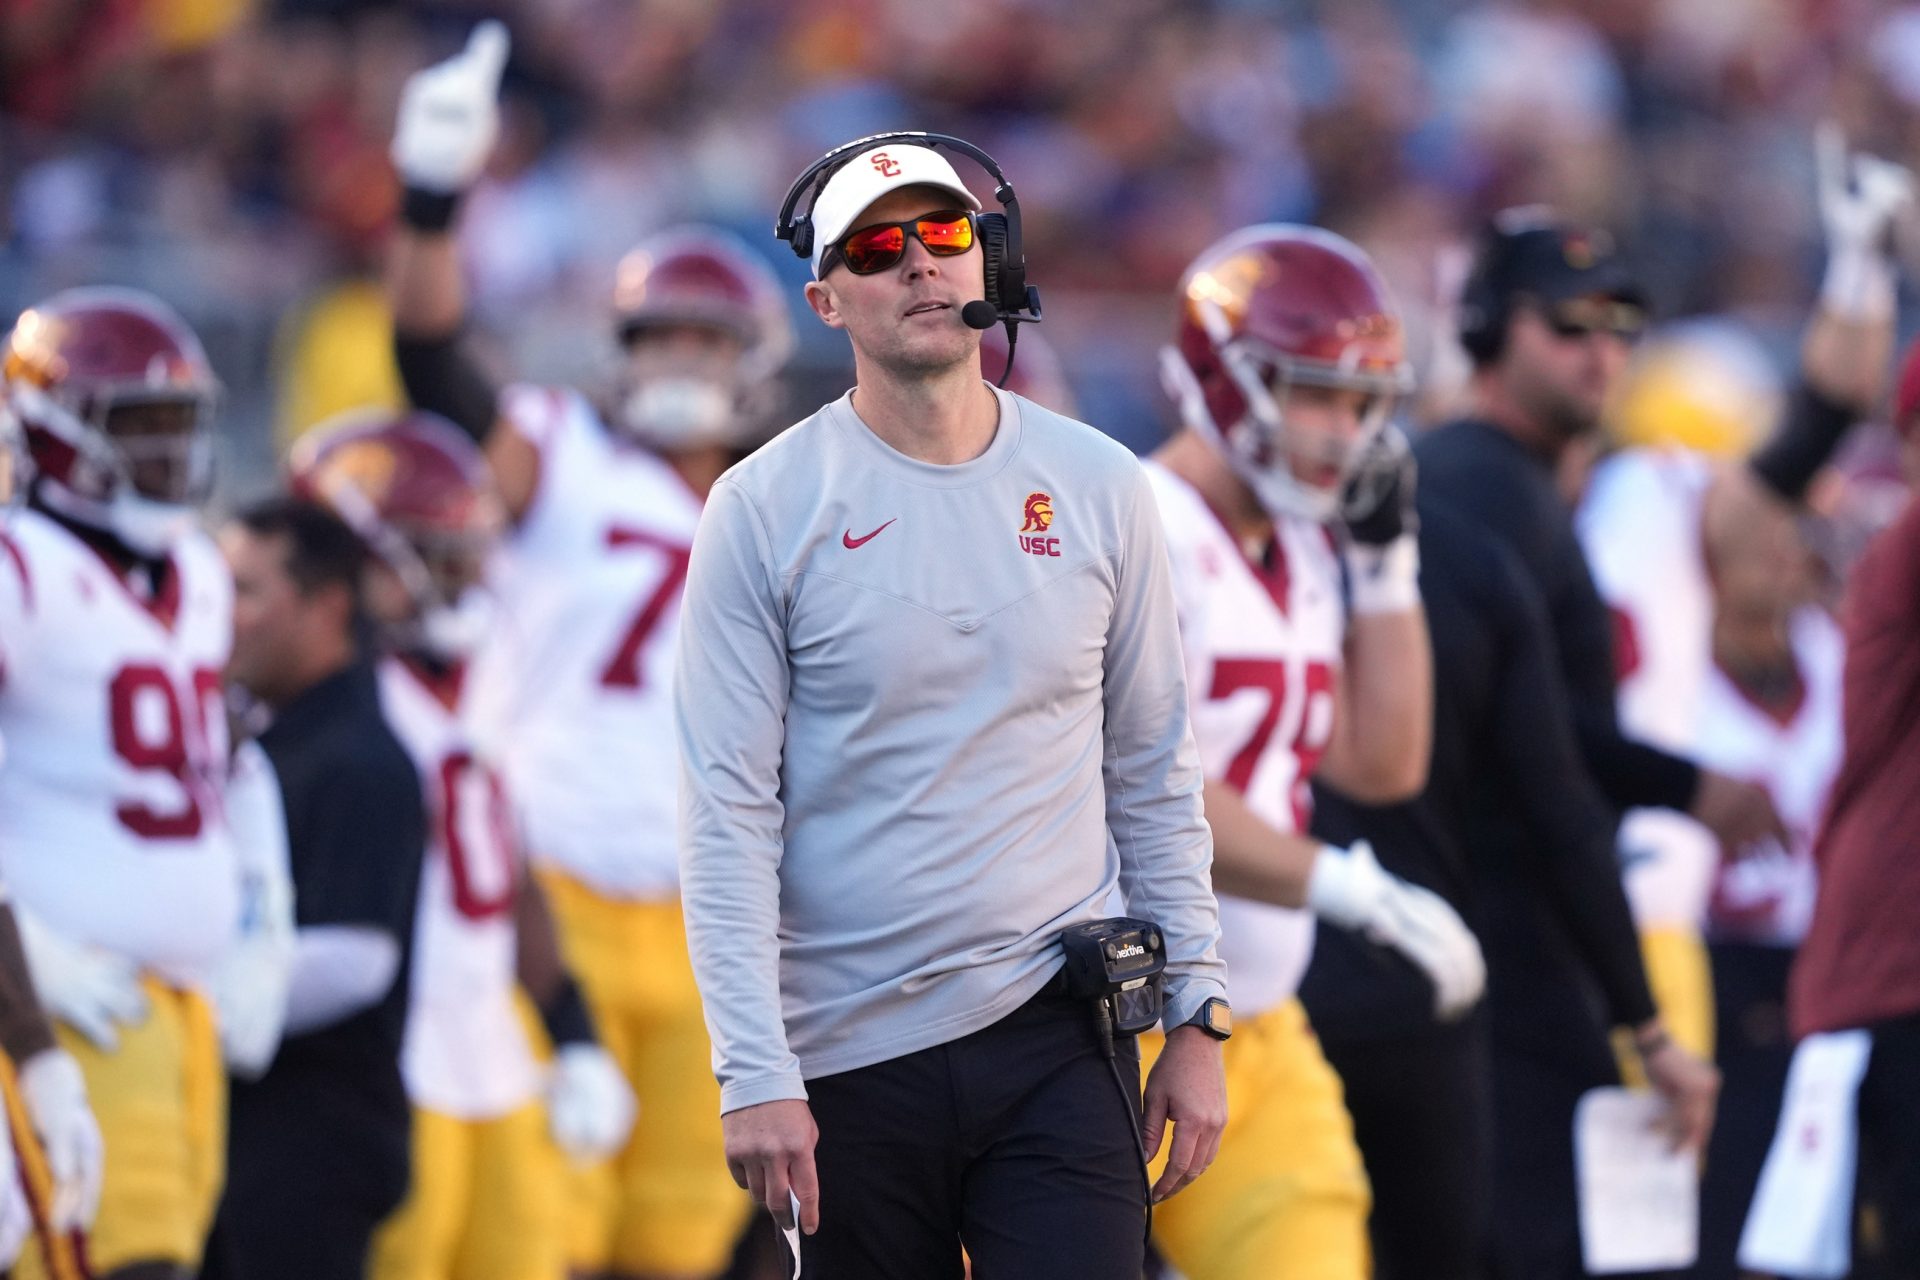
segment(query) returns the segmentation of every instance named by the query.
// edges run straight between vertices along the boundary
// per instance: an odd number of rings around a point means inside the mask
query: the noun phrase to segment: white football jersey
[[[203,983],[235,934],[239,912],[239,878],[222,797],[230,741],[221,681],[231,642],[232,585],[225,563],[210,539],[196,531],[181,540],[154,592],[143,593],[90,544],[35,510],[18,511],[0,538],[0,729],[8,748],[0,779],[0,873],[16,899],[59,933],[123,954],[177,984]]]
[[[1277,520],[1271,564],[1253,565],[1193,486],[1154,462],[1145,464],[1158,501],[1171,559],[1195,738],[1207,779],[1224,781],[1242,793],[1254,813],[1283,832],[1306,832],[1311,809],[1310,778],[1332,734],[1345,624],[1339,560],[1324,526],[1295,516]],[[1227,965],[1230,1001],[1243,1016],[1270,1009],[1292,997],[1312,955],[1313,914],[1220,894],[1221,956]]]
[[[1702,511],[1712,474],[1708,459],[1680,449],[1631,449],[1612,455],[1596,468],[1576,522],[1598,591],[1614,613],[1619,722],[1628,735],[1682,755],[1692,756],[1711,653],[1713,598],[1702,546]],[[1711,833],[1682,813],[1640,808],[1623,815],[1619,838],[1626,890],[1638,925],[1698,928],[1719,854]]]
[[[402,1068],[412,1102],[426,1109],[464,1119],[493,1118],[523,1106],[538,1091],[540,1072],[516,1005],[516,951],[515,900],[522,871],[505,789],[498,775],[477,755],[459,715],[406,662],[387,656],[378,667],[382,702],[388,722],[421,771],[431,832],[420,879],[412,964],[411,1003],[402,1051]]]
[[[664,461],[611,435],[576,392],[518,386],[503,400],[509,420],[541,451],[541,478],[533,504],[498,553],[490,574],[500,617],[475,665],[469,703],[476,731],[499,759],[522,815],[530,856],[617,898],[662,899],[676,895],[678,770],[672,715],[672,687],[682,589],[702,502]]]
[[[1810,921],[1817,880],[1812,847],[1842,755],[1841,712],[1844,641],[1839,626],[1822,610],[1807,608],[1794,618],[1790,635],[1804,695],[1792,715],[1782,720],[1755,704],[1717,666],[1709,672],[1703,695],[1696,757],[1705,765],[1766,787],[1792,838],[1790,849],[1771,843],[1738,861],[1725,860],[1719,868],[1707,909],[1707,933],[1712,939],[1797,947]]]

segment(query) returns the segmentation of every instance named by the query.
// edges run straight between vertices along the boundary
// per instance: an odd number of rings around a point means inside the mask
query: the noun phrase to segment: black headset
[[[775,228],[776,237],[789,243],[797,257],[810,260],[814,246],[813,205],[832,176],[857,156],[879,145],[900,144],[947,149],[971,158],[995,180],[994,196],[1004,212],[979,214],[976,218],[984,265],[985,305],[970,303],[961,313],[969,327],[985,330],[1000,322],[1006,326],[1009,339],[1009,371],[1018,324],[1041,320],[1041,304],[1038,289],[1026,282],[1027,270],[1021,239],[1021,219],[1016,193],[992,157],[973,144],[949,135],[907,131],[870,135],[835,148],[810,165],[792,184],[783,202]]]
[[[1505,345],[1514,296],[1507,278],[1512,249],[1523,232],[1533,228],[1523,225],[1516,230],[1496,219],[1488,223],[1482,231],[1473,269],[1462,290],[1458,306],[1457,324],[1459,340],[1476,367],[1497,361]]]

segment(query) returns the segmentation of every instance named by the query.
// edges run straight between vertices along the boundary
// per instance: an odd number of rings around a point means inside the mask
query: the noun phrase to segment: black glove
[[[1415,507],[1417,468],[1407,437],[1398,427],[1389,424],[1369,443],[1344,491],[1341,514],[1352,541],[1362,546],[1385,547],[1402,536],[1418,533],[1418,519]]]

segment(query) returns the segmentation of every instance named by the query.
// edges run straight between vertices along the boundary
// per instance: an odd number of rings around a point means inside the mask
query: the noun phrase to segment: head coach
[[[1140,1274],[1145,1186],[1133,1113],[1138,1064],[1127,1041],[1110,1067],[1089,1005],[1066,990],[1061,933],[1126,908],[1164,939],[1166,1050],[1146,1084],[1142,1130],[1150,1153],[1170,1118],[1172,1159],[1154,1195],[1172,1194],[1209,1164],[1225,1116],[1219,1037],[1227,1032],[1201,775],[1190,732],[1167,557],[1149,484],[1133,455],[1099,433],[982,381],[978,330],[1038,316],[1025,282],[1014,193],[985,154],[955,139],[909,133],[864,139],[831,153],[796,181],[778,229],[815,268],[805,296],[820,321],[850,336],[857,386],[737,465],[714,486],[691,555],[676,695],[682,762],[682,879],[690,948],[714,1047],[728,1157],[736,1177],[787,1226],[797,1199],[804,1276],[960,1277],[963,1245],[979,1278]],[[985,214],[936,146],[973,157],[995,177],[1004,213]]]

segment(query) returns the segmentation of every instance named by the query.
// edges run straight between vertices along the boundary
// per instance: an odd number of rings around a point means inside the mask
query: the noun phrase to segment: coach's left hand
[[[1226,1092],[1221,1043],[1195,1026],[1180,1026],[1168,1033],[1165,1048],[1148,1076],[1143,1095],[1143,1140],[1146,1158],[1150,1163],[1158,1154],[1168,1121],[1173,1124],[1168,1160],[1150,1195],[1155,1204],[1177,1193],[1201,1175],[1216,1158],[1227,1117]]]

